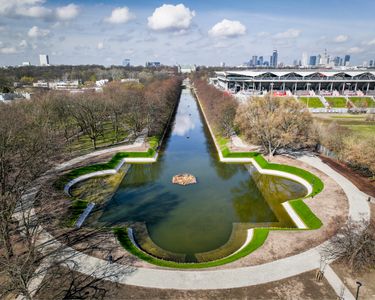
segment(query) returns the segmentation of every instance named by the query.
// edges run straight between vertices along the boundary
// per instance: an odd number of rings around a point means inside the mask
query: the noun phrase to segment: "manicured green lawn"
[[[347,106],[347,100],[343,97],[325,97],[325,98],[328,102],[332,108],[346,108]]]
[[[289,202],[289,203],[298,214],[305,224],[309,229],[317,229],[321,227],[322,223],[320,219],[315,216],[315,215],[305,203],[301,200],[294,200]]]
[[[208,262],[196,263],[181,263],[170,261],[160,259],[152,256],[144,252],[134,245],[128,236],[126,227],[117,227],[112,230],[122,246],[131,253],[141,259],[152,264],[165,267],[184,269],[193,269],[213,267],[218,266],[232,262],[246,256],[260,247],[261,247],[267,238],[269,231],[268,229],[260,228],[254,229],[254,234],[252,239],[250,243],[240,251],[234,254],[224,258],[217,260]]]
[[[80,136],[73,139],[69,146],[70,151],[75,152],[84,153],[93,150],[92,142],[88,135],[85,134]],[[116,142],[115,133],[112,126],[112,122],[107,122],[102,126],[104,127],[103,136],[99,136],[97,140],[97,146],[98,148],[112,145]],[[119,132],[119,141],[123,140],[127,137],[127,133],[121,129]]]
[[[323,104],[318,97],[299,97],[299,101],[303,102],[305,104],[310,108],[324,108],[324,106]]]
[[[361,108],[367,108],[367,107],[371,108],[375,107],[375,102],[372,98],[368,97],[349,97],[349,99],[356,107]]]

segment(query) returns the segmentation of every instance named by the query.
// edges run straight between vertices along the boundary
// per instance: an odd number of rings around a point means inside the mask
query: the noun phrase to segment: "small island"
[[[173,175],[172,182],[173,184],[177,184],[185,186],[185,185],[196,184],[197,182],[197,181],[196,177],[191,174],[185,173],[181,174],[178,174],[174,176]]]

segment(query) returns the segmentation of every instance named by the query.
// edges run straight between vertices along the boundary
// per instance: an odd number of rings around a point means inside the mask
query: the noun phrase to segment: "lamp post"
[[[358,281],[356,281],[357,287],[356,298],[354,299],[358,300],[359,294],[359,290],[362,285],[362,283]]]

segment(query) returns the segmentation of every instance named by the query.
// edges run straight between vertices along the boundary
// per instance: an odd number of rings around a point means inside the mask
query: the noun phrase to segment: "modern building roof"
[[[305,71],[297,70],[286,70],[288,71],[280,70],[234,70],[232,71],[225,71],[215,72],[219,76],[236,76],[253,77],[260,76],[268,74],[271,74],[278,77],[295,74],[303,77],[308,76],[314,74],[320,74],[324,77],[330,77],[342,74],[342,75],[346,75],[352,77],[366,74],[370,74],[375,76],[375,71],[363,70],[352,70],[348,71],[344,70],[303,70]]]

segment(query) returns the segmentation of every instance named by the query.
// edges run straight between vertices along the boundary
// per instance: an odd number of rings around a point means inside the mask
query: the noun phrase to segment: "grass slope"
[[[346,108],[347,106],[347,102],[346,98],[342,97],[325,97],[325,98],[329,104],[332,108]]]
[[[375,102],[372,98],[368,97],[349,97],[349,99],[356,107],[361,108],[374,108],[375,106]]]
[[[299,97],[299,101],[303,102],[305,104],[310,108],[324,108],[324,106],[323,104],[318,97]]]
[[[254,235],[252,241],[242,249],[238,252],[227,257],[217,260],[208,262],[196,263],[181,263],[170,261],[163,260],[152,256],[144,252],[134,245],[130,239],[128,235],[126,227],[117,227],[112,230],[122,246],[131,253],[141,259],[152,264],[164,267],[184,269],[193,269],[213,267],[218,266],[232,262],[246,256],[257,249],[262,246],[266,239],[268,235],[269,231],[268,229],[258,228],[254,229]]]

